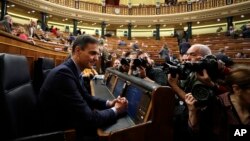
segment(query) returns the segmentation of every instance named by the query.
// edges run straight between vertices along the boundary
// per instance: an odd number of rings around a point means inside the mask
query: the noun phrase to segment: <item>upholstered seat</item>
[[[41,123],[39,119],[39,114],[36,95],[32,85],[28,68],[28,64],[27,60],[25,56],[12,55],[8,54],[0,54],[0,116],[0,132],[1,134],[0,139],[5,141],[17,139],[18,140],[38,140],[43,138],[47,138],[50,140],[64,140],[64,132],[58,132],[46,134],[41,134]]]
[[[55,65],[54,59],[50,58],[42,57],[44,58],[39,58],[37,59],[39,60],[35,61],[34,72],[34,82],[33,80],[34,87],[37,93],[39,93],[40,87],[42,86],[43,82],[50,71],[52,69],[56,66]]]

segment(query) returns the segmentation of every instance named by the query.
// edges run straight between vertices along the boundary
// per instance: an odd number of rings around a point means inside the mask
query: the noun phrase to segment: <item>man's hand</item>
[[[178,84],[178,75],[177,73],[175,78],[174,78],[170,75],[172,74],[168,74],[168,81],[169,85],[173,87],[173,86],[177,86]]]
[[[177,73],[175,78],[174,78],[170,75],[172,74],[168,74],[168,82],[169,84],[172,88],[177,94],[181,99],[182,100],[184,101],[186,93],[178,86],[178,77],[179,77]]]
[[[122,97],[118,96],[117,101],[118,102],[116,102],[114,107],[116,108],[118,114],[124,113],[127,109],[128,107],[128,102],[126,98],[124,97]]]
[[[189,93],[185,95],[185,101],[187,105],[189,111],[191,111],[189,112],[193,111],[191,112],[196,111],[196,109],[195,105],[194,105],[197,100],[193,97],[191,93]]]
[[[115,99],[111,101],[108,100],[107,105],[107,107],[114,107],[116,102],[119,100],[117,99]]]
[[[139,77],[143,79],[147,77],[146,74],[146,69],[143,67],[138,67],[139,69]]]
[[[203,83],[204,84],[208,86],[213,87],[215,84],[214,83],[210,78],[205,68],[203,71],[203,75],[201,75],[198,73],[196,73],[197,79]]]
[[[187,104],[188,110],[188,121],[189,121],[188,123],[190,127],[194,130],[195,129],[197,129],[198,122],[198,118],[199,116],[197,114],[197,109],[194,104],[196,103],[194,102],[198,101],[193,97],[191,93],[189,93],[185,95],[185,103]]]
[[[223,61],[219,60],[217,61],[218,65],[218,70],[223,71],[225,68],[225,63]]]

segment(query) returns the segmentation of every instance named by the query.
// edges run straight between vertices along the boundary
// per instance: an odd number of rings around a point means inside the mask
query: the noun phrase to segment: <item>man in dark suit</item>
[[[182,42],[179,46],[179,50],[181,55],[184,55],[191,46],[189,42],[186,41],[186,39],[182,39]]]
[[[126,111],[127,106],[128,102],[125,98],[118,98],[112,101],[107,100],[103,100],[90,95],[83,84],[83,80],[80,72],[86,68],[91,68],[98,59],[99,54],[99,50],[97,45],[98,41],[94,37],[87,35],[80,35],[74,42],[72,48],[72,57],[62,64],[52,70],[48,75],[43,84],[41,88],[39,97],[40,105],[41,109],[43,113],[44,123],[44,127],[46,131],[61,130],[72,128],[76,129],[77,139],[83,141],[88,140],[97,140],[96,129],[99,127],[115,122],[118,115]]]
[[[81,29],[78,29],[77,31],[77,35],[81,35],[82,34]]]

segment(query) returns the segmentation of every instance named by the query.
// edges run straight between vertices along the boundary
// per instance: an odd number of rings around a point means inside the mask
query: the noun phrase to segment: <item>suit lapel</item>
[[[68,59],[65,63],[66,67],[67,65],[69,69],[73,71],[71,72],[73,72],[74,76],[77,86],[80,91],[82,95],[86,93],[84,85],[84,82],[82,85],[79,80],[79,75],[76,67],[75,64],[72,59]]]

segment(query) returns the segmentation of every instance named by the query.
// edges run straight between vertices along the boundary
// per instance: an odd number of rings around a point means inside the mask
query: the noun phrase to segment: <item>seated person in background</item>
[[[221,26],[217,28],[219,29],[216,30],[217,33],[219,33],[224,30],[223,29]]]
[[[239,52],[234,56],[237,58],[246,58],[245,54],[241,52]]]
[[[86,89],[83,80],[81,72],[83,70],[86,68],[91,68],[98,60],[99,52],[98,45],[98,41],[93,37],[89,35],[79,35],[73,44],[72,49],[72,57],[66,61],[62,64],[52,69],[46,78],[41,88],[39,98],[39,102],[44,121],[43,124],[45,132],[69,129],[75,128],[76,132],[76,137],[77,141],[90,140],[97,140],[97,136],[96,129],[100,127],[114,123],[119,115],[125,112],[127,108],[128,103],[126,98],[122,98],[118,97],[112,101],[100,99],[90,95]]]
[[[125,58],[129,56],[128,55],[131,53],[129,52],[123,51],[121,55],[121,58]]]
[[[55,36],[57,36],[57,32],[58,28],[52,28],[51,31]],[[53,27],[53,26],[52,25],[52,27]]]
[[[28,41],[26,40],[28,40],[28,36],[25,34],[25,30],[24,27],[19,27],[17,30],[17,35],[20,39]]]
[[[139,50],[139,48],[138,41],[134,41],[136,42],[132,45],[132,50],[134,51]]]
[[[229,67],[233,65],[233,60],[225,54],[225,49],[224,48],[220,48],[218,52],[216,53],[215,54],[216,58],[219,60],[223,61],[225,64],[225,66]]]
[[[126,42],[124,40],[120,40],[118,44],[120,46],[126,46]]]
[[[75,35],[74,37],[72,33],[71,32],[68,38],[69,43],[72,44],[75,39]]]
[[[76,31],[77,35],[81,35],[82,34],[81,29],[79,29]]]
[[[48,32],[47,31],[43,31],[41,35],[40,36],[41,39],[45,41],[51,41],[51,40],[48,35]]]
[[[36,21],[32,20],[31,20],[29,25],[28,26],[29,39],[30,37],[31,39],[35,36],[37,39],[41,40],[41,38],[37,35],[36,30],[37,30],[36,27]]]
[[[188,124],[191,129],[193,137],[193,141],[197,141],[201,140],[206,141],[229,141],[229,132],[230,126],[235,125],[250,125],[250,68],[246,66],[236,66],[231,72],[226,79],[226,83],[230,91],[226,93],[211,98],[206,107],[199,107],[195,106],[198,101],[194,98],[192,94],[187,94],[185,97],[185,101],[187,105],[189,113],[188,115],[189,119],[188,120]]]
[[[114,69],[118,70],[120,65],[121,65],[120,62],[119,58],[118,60],[117,58],[114,62],[113,67]]]
[[[12,33],[12,29],[13,21],[11,16],[9,15],[5,15],[2,21],[0,21],[0,30],[2,30],[9,33]]]
[[[233,38],[237,38],[239,35],[237,30],[232,26],[230,26],[226,34],[227,36],[231,36]]]
[[[242,35],[243,33],[243,38],[250,38],[250,24],[248,24],[247,23],[246,28],[243,32]]]
[[[105,73],[106,68],[111,67],[110,65],[111,61],[111,57],[110,52],[109,54],[107,47],[108,49],[108,44],[107,44],[103,42],[98,43],[100,44],[99,48],[100,52],[101,64],[102,73]]]
[[[174,55],[172,50],[170,49],[168,53],[168,55],[165,59],[165,62],[179,62],[175,55]]]
[[[51,33],[54,28],[53,24],[49,29],[49,30]]]
[[[166,42],[162,47],[159,53],[160,57],[160,58],[165,59],[168,55],[169,52],[168,45]]]

